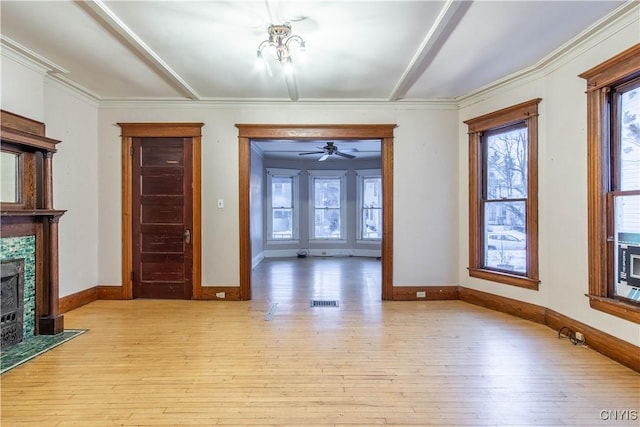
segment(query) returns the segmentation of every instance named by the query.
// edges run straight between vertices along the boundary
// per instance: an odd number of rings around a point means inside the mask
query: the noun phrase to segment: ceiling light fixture
[[[257,50],[257,64],[262,68],[266,67],[265,55],[265,51],[282,64],[286,73],[289,74],[293,73],[293,63],[290,48],[294,42],[298,44],[300,53],[304,54],[306,51],[305,41],[298,35],[291,35],[291,26],[288,22],[281,25],[270,25],[267,30],[270,37],[260,43]]]

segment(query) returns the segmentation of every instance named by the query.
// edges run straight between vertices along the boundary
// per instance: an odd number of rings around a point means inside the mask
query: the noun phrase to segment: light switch
[[[220,209],[224,208],[224,200],[222,199],[218,199],[217,202],[217,207]]]

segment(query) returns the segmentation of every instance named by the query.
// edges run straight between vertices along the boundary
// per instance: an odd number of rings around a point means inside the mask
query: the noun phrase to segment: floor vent
[[[337,300],[311,300],[310,302],[310,306],[313,307],[339,307],[339,304]]]

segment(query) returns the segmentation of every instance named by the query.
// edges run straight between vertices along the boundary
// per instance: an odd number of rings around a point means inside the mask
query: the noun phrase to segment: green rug
[[[23,341],[6,349],[1,351],[0,356],[0,375],[11,369],[32,359],[39,355],[44,353],[59,345],[64,343],[78,336],[87,330],[66,330],[61,333],[56,335],[40,335],[34,336]]]

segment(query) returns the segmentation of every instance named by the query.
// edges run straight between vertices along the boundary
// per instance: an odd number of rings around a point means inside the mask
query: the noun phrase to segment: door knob
[[[190,230],[186,229],[183,235],[183,238],[185,243],[189,244],[191,239],[191,235]]]

